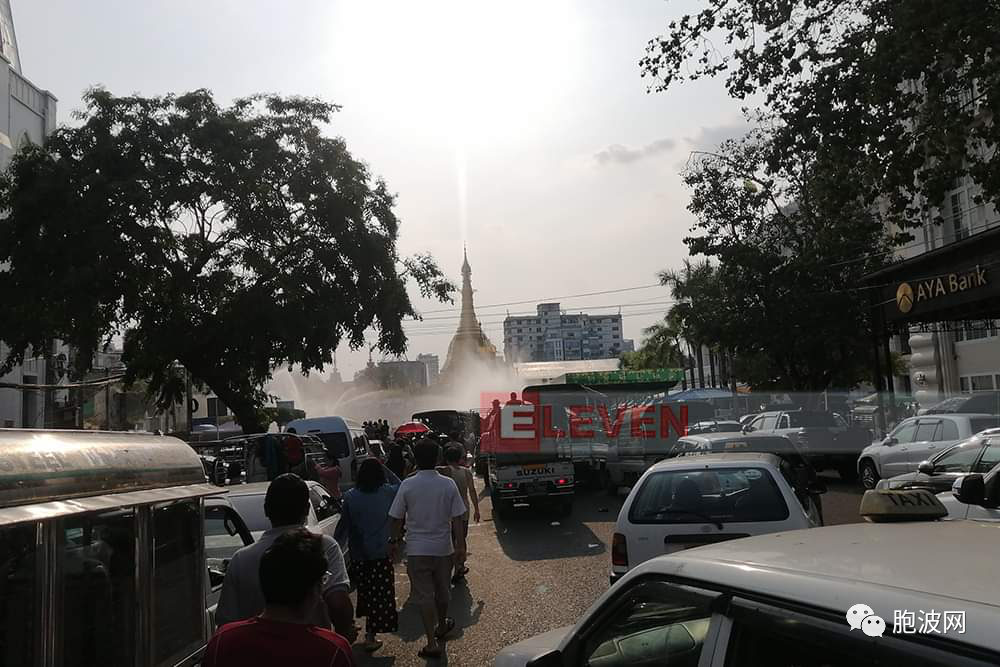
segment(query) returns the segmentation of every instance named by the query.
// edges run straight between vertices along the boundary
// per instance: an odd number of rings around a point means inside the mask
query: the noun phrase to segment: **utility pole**
[[[186,428],[190,436],[190,434],[193,429],[193,398],[191,373],[185,367],[186,385]]]
[[[109,431],[112,430],[111,425],[111,404],[110,391],[111,383],[106,380],[105,387],[105,430]],[[110,368],[106,367],[105,370],[105,378],[110,377]]]

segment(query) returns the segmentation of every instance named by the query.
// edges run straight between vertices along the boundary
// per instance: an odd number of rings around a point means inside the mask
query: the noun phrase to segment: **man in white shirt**
[[[260,582],[259,569],[264,553],[278,537],[292,529],[302,528],[308,516],[310,502],[308,488],[304,481],[293,473],[286,473],[275,478],[269,485],[265,497],[264,510],[273,527],[264,532],[255,543],[242,548],[234,554],[227,568],[216,613],[216,626],[220,627],[227,623],[248,619],[256,616],[264,609],[265,601]],[[341,548],[332,537],[322,534],[322,544],[328,564],[328,572],[322,588],[322,603],[316,605],[307,619],[309,624],[327,628],[332,627],[351,643],[357,638],[357,630],[353,618],[353,606],[349,596],[350,584]]]
[[[465,560],[466,550],[463,518],[467,510],[454,481],[439,474],[435,469],[439,456],[439,444],[424,438],[413,447],[418,473],[403,481],[389,512],[392,523],[390,547],[395,558],[405,517],[407,536],[406,546],[408,575],[411,586],[411,598],[419,605],[428,643],[418,654],[425,658],[435,658],[441,655],[440,641],[456,626],[454,620],[447,616],[452,566],[455,559]]]

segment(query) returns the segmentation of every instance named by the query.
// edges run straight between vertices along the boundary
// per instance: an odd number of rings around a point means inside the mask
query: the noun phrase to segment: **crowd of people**
[[[388,445],[384,462],[370,457],[359,464],[354,487],[341,496],[338,476],[325,470],[336,466],[336,456],[320,465],[320,479],[341,502],[341,516],[334,537],[313,534],[304,527],[310,507],[308,486],[298,474],[284,473],[270,481],[263,508],[272,526],[255,543],[236,551],[227,569],[216,614],[217,631],[209,643],[204,663],[208,667],[266,664],[327,665],[342,667],[354,664],[350,646],[360,640],[360,648],[373,653],[384,646],[378,635],[397,632],[399,623],[395,586],[395,564],[405,559],[411,602],[419,611],[426,639],[417,654],[430,660],[442,656],[443,643],[457,627],[448,611],[452,586],[460,585],[468,572],[466,543],[470,519],[480,521],[480,510],[472,474],[466,464],[465,447],[458,435],[391,440],[385,420],[365,423],[365,427],[384,428]],[[347,547],[349,556],[346,563],[341,544]],[[349,594],[356,590],[356,608]],[[361,629],[354,619],[365,619]]]

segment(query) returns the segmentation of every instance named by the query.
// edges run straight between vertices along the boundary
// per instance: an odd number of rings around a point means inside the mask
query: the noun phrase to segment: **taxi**
[[[869,522],[771,534],[718,543],[651,559],[633,570],[594,603],[574,627],[559,629],[509,647],[496,656],[496,667],[589,665],[595,667],[656,665],[797,667],[801,666],[850,667],[869,665],[1000,665],[1000,586],[992,556],[1000,545],[1000,525],[979,522],[935,521],[948,513],[932,493],[924,489],[868,491],[862,501],[862,513]],[[948,545],[946,566],[942,566],[944,545]]]

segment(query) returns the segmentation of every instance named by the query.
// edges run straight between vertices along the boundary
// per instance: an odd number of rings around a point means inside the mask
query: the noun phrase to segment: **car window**
[[[369,456],[368,441],[365,435],[359,432],[358,433],[352,432],[353,436],[354,454],[356,457],[363,458]]]
[[[709,629],[712,613],[710,607],[715,595],[690,588],[655,582],[639,584],[618,597],[614,608],[583,641],[580,647],[580,664],[590,667],[634,667],[638,665],[697,665]]]
[[[1000,417],[979,417],[970,419],[970,426],[972,434],[978,433],[989,428],[1000,426]]]
[[[347,435],[343,433],[314,433],[323,443],[325,448],[334,452],[337,458],[347,458],[350,456],[351,448],[348,441]]]
[[[777,419],[777,415],[769,415],[761,418],[759,426],[758,425],[759,430],[774,430],[776,425]]]
[[[310,485],[310,498],[317,520],[321,521],[337,513],[335,504],[329,493],[324,489],[317,485]]]
[[[725,649],[725,667],[757,667],[764,664],[770,667],[878,667],[886,665],[919,665],[923,667],[942,667],[954,665],[981,665],[986,663],[966,658],[960,654],[926,645],[890,639],[887,627],[885,641],[874,642],[860,631],[852,631],[842,615],[838,619],[818,617],[736,598],[731,609],[733,624],[728,645]]]
[[[781,521],[788,518],[789,510],[780,489],[768,470],[750,465],[702,470],[673,470],[654,473],[645,479],[633,502],[629,514],[630,522],[638,524],[669,524],[702,523],[706,521],[735,522]]]
[[[206,506],[204,524],[206,558],[210,560],[216,559],[221,560],[230,559],[237,550],[245,545],[231,514],[232,510],[223,506]]]
[[[809,427],[817,428],[822,427],[835,427],[837,424],[832,414],[824,412],[794,412],[790,413],[791,421],[791,426],[796,428]]]
[[[931,441],[934,439],[936,431],[937,431],[939,422],[935,421],[925,421],[921,420],[918,424],[913,440],[916,442]]]
[[[201,549],[201,511],[197,500],[185,500],[155,507],[153,511],[152,537],[153,545],[152,609],[150,621],[154,628],[152,652],[154,665],[176,664],[174,660],[193,654],[201,641],[205,600],[201,580],[206,564]]]
[[[891,436],[896,439],[898,444],[904,444],[913,442],[917,426],[916,420],[908,422],[905,422],[892,432]]]
[[[240,515],[247,527],[251,532],[255,532],[268,530],[271,526],[269,521],[264,513],[264,493],[259,494],[230,496],[230,501]]]
[[[943,419],[939,424],[934,439],[936,441],[950,441],[957,440],[959,437],[957,425],[951,419]]]
[[[958,445],[950,449],[934,460],[934,465],[935,471],[942,472],[969,472],[977,459],[982,449],[982,444],[980,440],[968,443]]]
[[[37,608],[41,577],[36,576],[41,549],[36,543],[36,525],[32,523],[0,527],[0,572],[4,572],[0,580],[0,625],[4,630],[0,635],[0,665],[36,665],[36,643],[29,638],[34,638],[39,626],[40,615],[23,612]]]
[[[993,469],[1000,461],[1000,439],[994,439],[987,442],[987,445],[984,450],[980,461],[976,464],[974,472],[985,473]]]

